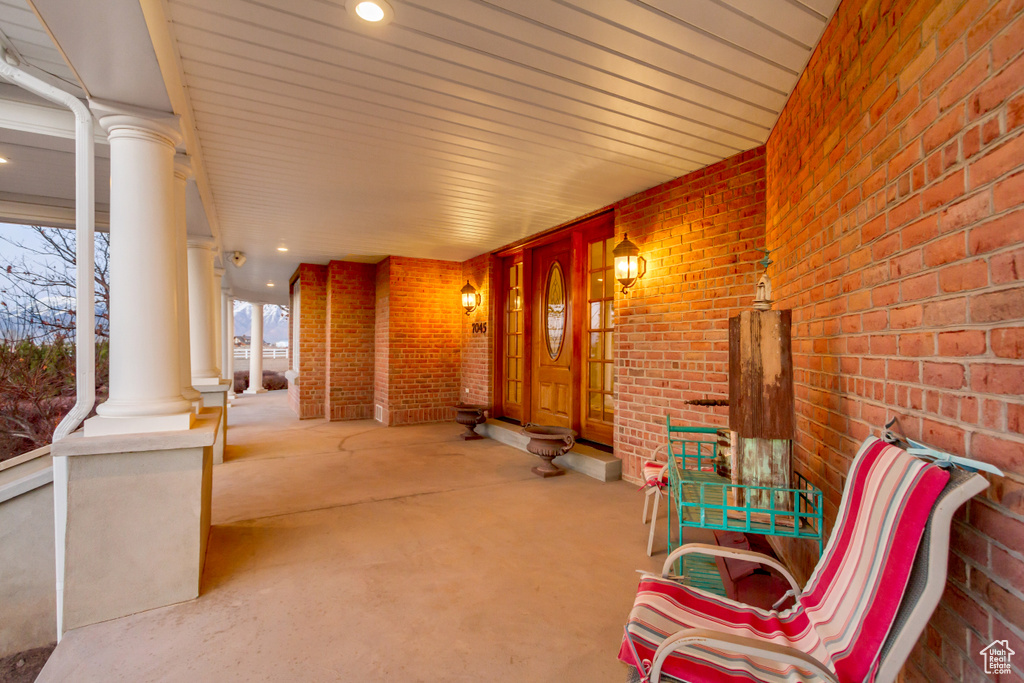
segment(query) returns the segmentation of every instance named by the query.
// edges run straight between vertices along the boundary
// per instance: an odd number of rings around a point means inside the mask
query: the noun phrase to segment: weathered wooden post
[[[791,466],[791,445],[794,432],[794,405],[791,339],[792,314],[790,310],[771,310],[771,285],[766,271],[758,285],[758,291],[753,310],[744,311],[729,320],[729,343],[730,429],[733,433],[732,466],[732,482],[738,484],[790,488]],[[766,491],[750,495],[749,505],[766,508],[772,504]],[[789,509],[791,497],[777,495],[774,509]],[[762,262],[766,267],[771,261],[766,257]]]

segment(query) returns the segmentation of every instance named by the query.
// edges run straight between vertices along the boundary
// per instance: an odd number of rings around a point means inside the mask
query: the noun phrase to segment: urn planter
[[[475,426],[486,422],[485,412],[489,410],[489,406],[480,405],[456,404],[456,422],[464,426],[467,431],[461,435],[464,440],[473,440],[485,438],[475,432]]]
[[[574,430],[563,427],[529,424],[522,429],[522,433],[531,438],[526,447],[529,452],[538,456],[543,460],[543,464],[532,468],[533,473],[544,478],[563,475],[565,471],[552,464],[553,459],[568,452],[573,447],[577,434]]]

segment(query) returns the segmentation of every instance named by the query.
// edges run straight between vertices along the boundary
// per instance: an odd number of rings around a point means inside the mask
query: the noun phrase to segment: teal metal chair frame
[[[672,426],[671,416],[667,416],[668,442],[668,505],[670,522],[667,526],[667,548],[673,551],[672,526],[676,526],[679,543],[682,544],[682,530],[687,527],[740,532],[817,540],[820,556],[823,546],[823,493],[794,470],[797,488],[783,488],[736,484],[712,471],[703,471],[710,465],[714,465],[718,455],[717,427]],[[678,574],[687,576],[690,585],[724,595],[724,587],[714,560],[704,555],[687,555],[679,560]],[[769,491],[769,507],[761,507],[751,504],[751,493]],[[730,500],[744,502],[731,504]]]
[[[681,469],[694,469],[699,470],[708,465],[714,466],[718,455],[717,427],[673,426],[670,414],[666,417],[667,429],[667,450],[670,481],[675,464],[681,462]],[[668,553],[672,551],[672,524],[668,523],[666,532]],[[672,487],[670,482],[667,503],[670,521],[672,518]]]

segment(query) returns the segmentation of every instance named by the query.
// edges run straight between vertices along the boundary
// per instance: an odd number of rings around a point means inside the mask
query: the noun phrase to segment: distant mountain
[[[276,305],[264,305],[263,309],[264,313],[264,342],[272,344],[288,340],[289,332],[289,320],[284,308]],[[234,301],[235,327],[234,332],[235,336],[249,336],[251,328],[251,315],[252,307],[248,302]]]

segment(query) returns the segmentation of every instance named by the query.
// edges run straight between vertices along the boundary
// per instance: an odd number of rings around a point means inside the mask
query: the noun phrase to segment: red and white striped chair
[[[655,461],[643,461],[642,466],[642,476],[644,480],[645,496],[643,512],[643,522],[647,524],[648,504],[650,500],[654,496],[653,508],[650,519],[650,529],[647,550],[647,555],[651,557],[653,547],[659,504],[668,485],[667,463]]]
[[[945,585],[952,514],[965,502],[988,486],[986,478],[957,469],[947,471],[872,437],[863,444],[849,471],[836,524],[824,553],[804,589],[776,561],[755,553],[700,544],[686,544],[668,556],[661,577],[645,576],[640,584],[618,658],[634,667],[639,660],[645,671],[630,670],[634,680],[666,681],[825,681],[836,683],[894,680],[938,603]],[[686,586],[668,576],[676,559],[692,551],[753,560],[779,568],[793,587],[795,605],[785,610],[762,610]]]

